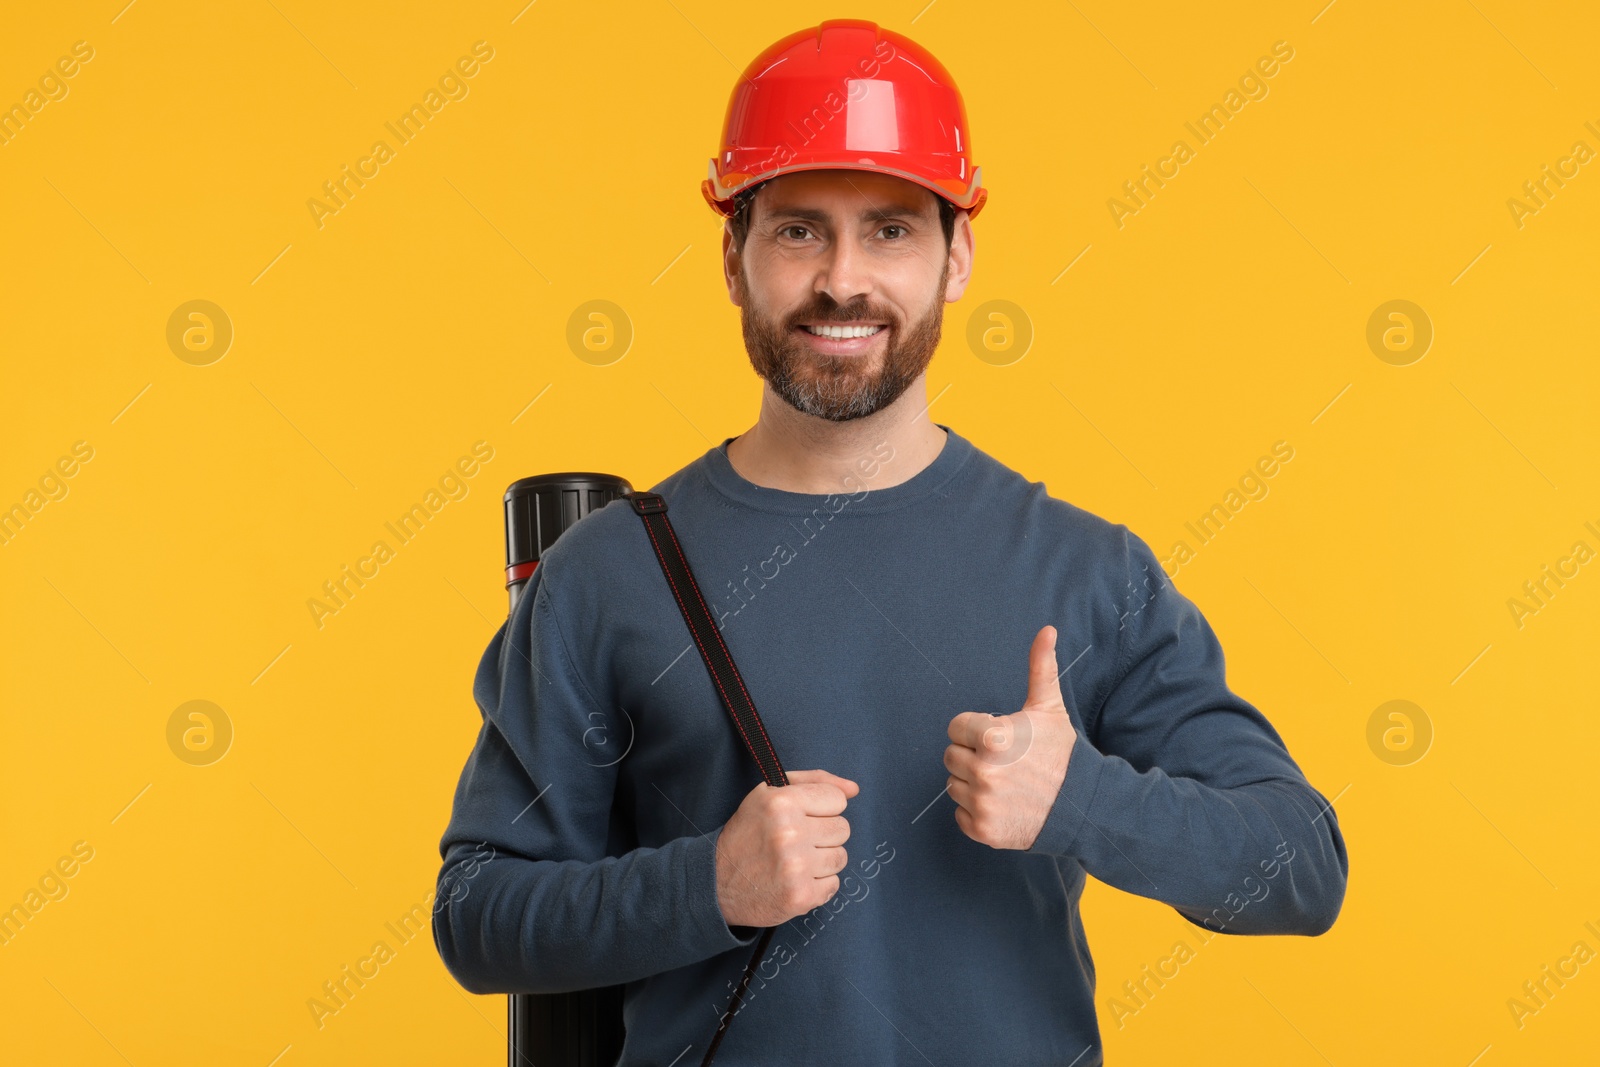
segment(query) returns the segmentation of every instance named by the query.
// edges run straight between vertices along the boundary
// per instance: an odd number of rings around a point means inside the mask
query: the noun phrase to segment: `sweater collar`
[[[944,488],[963,467],[973,451],[971,443],[947,425],[934,423],[946,432],[946,442],[930,464],[902,483],[874,489],[872,479],[862,472],[852,484],[842,484],[837,492],[820,494],[800,493],[757,485],[736,472],[727,455],[727,446],[735,437],[730,436],[705,454],[702,466],[707,480],[718,493],[738,506],[776,514],[809,515],[820,508],[830,511],[841,510],[841,499],[848,500],[850,513],[869,514],[897,509],[926,498]]]

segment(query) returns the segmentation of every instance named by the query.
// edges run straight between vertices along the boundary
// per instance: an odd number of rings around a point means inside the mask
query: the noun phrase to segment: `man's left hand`
[[[953,743],[945,750],[944,763],[950,774],[946,788],[956,803],[955,819],[963,832],[972,839],[998,849],[1026,850],[1033,844],[1048,817],[1064,781],[1076,734],[1063,699],[1055,651],[1057,631],[1048,624],[1037,633],[1029,653],[1029,689],[1023,709],[1007,716],[967,711],[953,717],[947,733]]]

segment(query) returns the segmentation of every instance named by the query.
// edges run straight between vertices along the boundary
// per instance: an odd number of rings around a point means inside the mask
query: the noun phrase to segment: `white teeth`
[[[838,339],[843,339],[870,336],[881,330],[883,326],[820,326],[811,325],[803,327],[814,335]]]

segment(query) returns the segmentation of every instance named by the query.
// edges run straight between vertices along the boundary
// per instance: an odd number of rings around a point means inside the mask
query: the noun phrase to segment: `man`
[[[784,38],[751,64],[730,105],[724,152],[703,189],[726,221],[723,272],[763,394],[757,422],[656,485],[778,755],[791,770],[787,787],[766,786],[722,707],[637,516],[625,500],[591,513],[547,551],[514,615],[489,644],[474,686],[485,719],[444,836],[435,940],[451,973],[471,992],[558,992],[626,983],[628,1026],[621,1064],[697,1063],[724,1022],[716,1059],[722,1064],[1090,1064],[1101,1063],[1091,958],[1077,908],[1086,876],[1168,904],[1196,926],[1234,934],[1322,934],[1342,908],[1348,860],[1332,806],[1306,780],[1268,720],[1227,688],[1218,638],[1139,536],[1050,496],[929,415],[925,373],[939,340],[943,306],[962,297],[974,263],[972,217],[984,202],[959,97],[939,63],[909,40],[864,22],[839,21]],[[759,133],[842,77],[838,107],[824,102],[801,151]],[[733,995],[764,927],[777,929],[742,998]]]

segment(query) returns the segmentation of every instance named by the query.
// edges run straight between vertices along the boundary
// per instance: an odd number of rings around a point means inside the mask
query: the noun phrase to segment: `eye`
[[[899,231],[902,235],[906,232],[906,228],[897,224],[888,224],[881,228],[880,229],[880,233],[886,230],[892,230]]]
[[[806,226],[797,224],[793,224],[784,227],[779,231],[780,235],[788,236],[794,231],[799,231],[803,233],[810,233]]]

